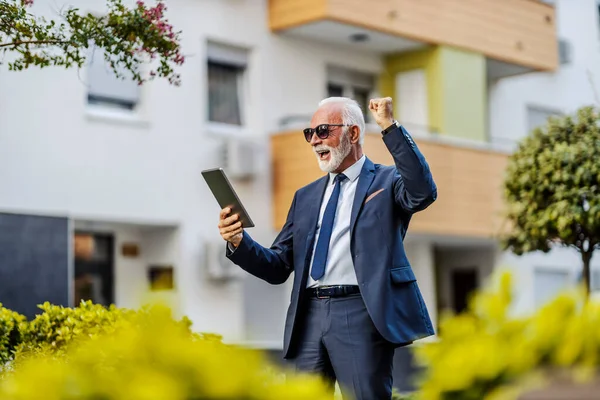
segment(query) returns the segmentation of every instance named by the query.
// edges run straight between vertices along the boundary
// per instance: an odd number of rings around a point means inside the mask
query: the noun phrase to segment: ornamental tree
[[[35,66],[42,68],[52,66],[66,67],[82,67],[90,53],[90,48],[95,46],[103,50],[105,60],[117,77],[124,79],[129,77],[141,84],[156,77],[166,78],[171,84],[180,85],[180,75],[175,72],[175,67],[182,64],[184,60],[179,44],[180,32],[175,32],[165,17],[166,7],[162,0],[158,0],[154,6],[148,6],[142,1],[138,1],[133,8],[126,7],[121,0],[107,0],[107,11],[104,15],[83,14],[76,8],[72,7],[59,12],[60,22],[33,15],[30,10],[35,0],[0,0],[0,54],[11,53],[10,61],[7,62],[9,70],[19,71]],[[4,57],[0,57],[0,64],[4,63]]]
[[[504,247],[519,255],[534,251],[548,252],[553,245],[567,246],[577,249],[581,255],[583,264],[583,277],[587,293],[590,293],[590,264],[594,251],[600,248],[600,111],[592,107],[583,107],[573,115],[549,118],[545,126],[538,127],[520,143],[516,152],[510,156],[504,186],[508,209],[508,218],[511,228],[503,242]]]

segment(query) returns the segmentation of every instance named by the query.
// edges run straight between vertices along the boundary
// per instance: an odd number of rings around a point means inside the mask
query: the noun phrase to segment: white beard
[[[332,172],[338,169],[341,164],[351,151],[352,147],[348,132],[343,132],[339,145],[336,147],[332,147],[324,145],[319,145],[314,147],[313,150],[315,153],[321,170],[328,173]],[[321,160],[318,153],[316,153],[321,150],[327,150],[330,152],[330,156],[329,160]]]

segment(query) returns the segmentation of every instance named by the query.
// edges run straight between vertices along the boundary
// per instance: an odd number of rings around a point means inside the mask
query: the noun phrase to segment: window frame
[[[558,109],[553,107],[549,107],[536,104],[526,104],[525,111],[525,116],[526,134],[529,135],[538,127],[544,125],[539,125],[535,127],[531,128],[530,125],[530,112],[535,111],[548,114],[548,116],[545,121],[547,122],[548,117],[553,116],[560,117],[564,115],[564,112]]]
[[[232,45],[226,43],[209,40],[206,43],[206,52],[204,61],[204,65],[206,69],[205,77],[206,93],[205,121],[211,134],[218,134],[235,135],[246,130],[248,123],[249,95],[248,82],[250,63],[250,52],[248,48]],[[240,124],[234,124],[211,120],[210,110],[210,94],[208,88],[210,84],[209,73],[209,64],[214,64],[239,69],[237,76],[237,98],[239,110],[239,116]]]
[[[373,122],[368,109],[368,99],[374,97],[376,90],[376,74],[369,72],[362,71],[335,66],[327,66],[326,81],[326,93],[327,97],[331,97],[330,92],[330,86],[337,86],[342,88],[342,96],[351,98],[356,100],[356,89],[365,90],[367,94],[366,104],[359,104],[363,112],[366,125]]]
[[[133,116],[139,114],[142,104],[142,91],[138,84],[128,77],[129,72],[125,70],[120,71],[126,78],[117,78],[105,59],[103,50],[92,45],[86,68],[87,77],[86,98],[86,108],[95,112],[101,112],[114,113]],[[92,86],[91,79],[100,79],[94,75],[99,71],[94,72],[94,68],[103,68],[106,73],[106,79],[109,79],[117,85],[127,85],[135,88],[134,100],[112,93],[97,93]]]
[[[214,65],[237,70],[236,75],[236,90],[239,124],[223,122],[221,121],[211,120],[210,109],[210,91],[207,90],[207,123],[212,124],[234,127],[244,127],[246,124],[246,106],[244,84],[246,80],[247,67],[231,64],[221,61],[215,61],[207,58],[206,62],[207,72],[207,88],[210,86],[210,68],[211,64]]]
[[[536,309],[546,304],[554,298],[559,293],[570,288],[574,284],[574,279],[572,271],[566,268],[546,265],[539,265],[532,268],[533,288],[532,292],[533,296],[533,304]],[[556,292],[552,296],[540,301],[540,297],[537,291],[538,287],[537,285],[538,283],[537,279],[539,275],[537,274],[558,274],[562,275],[565,279],[563,288]]]

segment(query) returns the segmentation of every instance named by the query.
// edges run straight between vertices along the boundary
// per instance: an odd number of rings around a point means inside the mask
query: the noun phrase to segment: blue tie
[[[340,192],[340,188],[341,182],[348,178],[344,174],[340,174],[335,177],[335,186],[325,210],[322,221],[318,240],[313,261],[311,272],[311,277],[316,281],[321,278],[324,274],[328,255],[330,239],[331,237],[336,210]]]

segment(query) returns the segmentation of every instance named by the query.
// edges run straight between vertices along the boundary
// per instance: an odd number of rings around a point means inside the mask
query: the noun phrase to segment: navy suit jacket
[[[360,174],[352,209],[350,226],[351,244],[350,249],[360,290],[370,316],[375,326],[383,337],[397,346],[402,346],[434,334],[430,317],[403,246],[403,242],[412,214],[424,209],[434,202],[437,196],[437,189],[426,160],[404,128],[400,126],[382,137],[395,162],[395,167],[375,164],[367,158]],[[293,358],[295,350],[295,339],[302,321],[305,291],[320,208],[329,177],[327,175],[300,189],[295,193],[285,224],[270,248],[265,248],[253,240],[248,233],[244,232],[242,241],[233,253],[226,249],[227,258],[251,274],[272,284],[282,284],[294,271],[294,283],[287,315],[284,338],[284,358]]]

